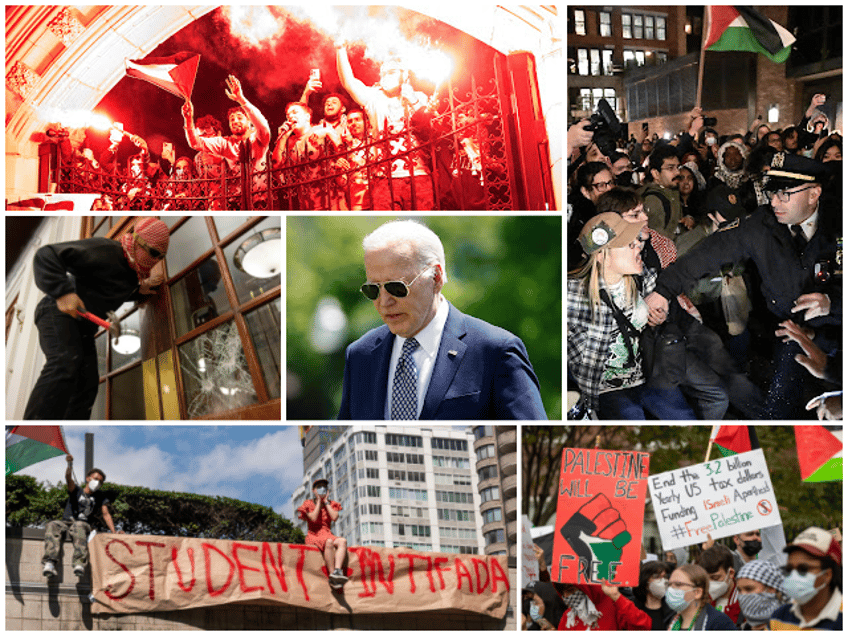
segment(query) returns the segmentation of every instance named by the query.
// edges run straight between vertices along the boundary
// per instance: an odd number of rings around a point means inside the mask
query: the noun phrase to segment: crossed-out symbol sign
[[[766,516],[772,512],[772,507],[771,503],[767,500],[761,500],[757,505],[757,512],[763,516]]]

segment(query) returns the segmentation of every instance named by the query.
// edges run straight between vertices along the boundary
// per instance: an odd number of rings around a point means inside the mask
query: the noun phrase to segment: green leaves
[[[153,490],[140,487],[109,484],[102,489],[110,501],[110,510],[117,528],[129,533],[251,541],[265,541],[302,544],[305,540],[302,531],[269,507],[229,498]],[[6,478],[6,509],[8,522],[15,526],[36,527],[61,516],[67,497],[65,485],[38,484],[33,477],[12,475]]]

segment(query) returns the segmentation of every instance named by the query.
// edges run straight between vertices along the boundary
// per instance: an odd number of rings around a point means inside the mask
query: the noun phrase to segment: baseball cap
[[[786,546],[782,551],[789,552],[795,549],[800,549],[817,558],[831,557],[838,565],[841,565],[841,548],[836,540],[830,532],[818,527],[810,527],[799,534],[791,544]]]
[[[578,239],[585,253],[589,255],[603,248],[617,248],[626,247],[640,235],[644,224],[628,222],[615,212],[606,212],[591,218],[584,226],[581,231]]]

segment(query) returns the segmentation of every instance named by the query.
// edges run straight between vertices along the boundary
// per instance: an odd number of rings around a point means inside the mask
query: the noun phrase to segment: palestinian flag
[[[716,445],[721,453],[724,457],[747,452],[760,448],[760,445],[755,430],[753,426],[718,426],[714,433],[711,441]]]
[[[64,438],[64,434],[61,426],[6,426],[6,475],[14,473],[30,465],[64,454],[69,454]]]
[[[705,16],[706,23],[704,49],[711,51],[742,51],[760,53],[776,63],[785,63],[789,56],[795,39],[788,30],[764,16],[751,7],[735,6],[707,6]]]
[[[843,449],[842,426],[796,425],[795,430],[797,449],[802,481],[811,483],[843,480]]]
[[[149,58],[142,60],[125,60],[126,68],[126,75],[145,80],[183,99],[190,100],[192,93],[199,63],[200,55],[189,52],[180,52],[172,56],[159,58]]]

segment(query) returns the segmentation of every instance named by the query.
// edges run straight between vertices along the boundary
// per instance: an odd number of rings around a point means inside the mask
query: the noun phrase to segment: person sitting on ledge
[[[317,547],[323,554],[331,587],[335,590],[341,589],[348,580],[345,571],[345,563],[347,555],[347,540],[332,534],[330,527],[337,519],[342,507],[338,502],[329,499],[328,490],[328,480],[320,478],[314,481],[312,491],[315,499],[307,499],[298,509],[298,514],[301,519],[307,522],[308,532],[305,540],[306,544]]]

